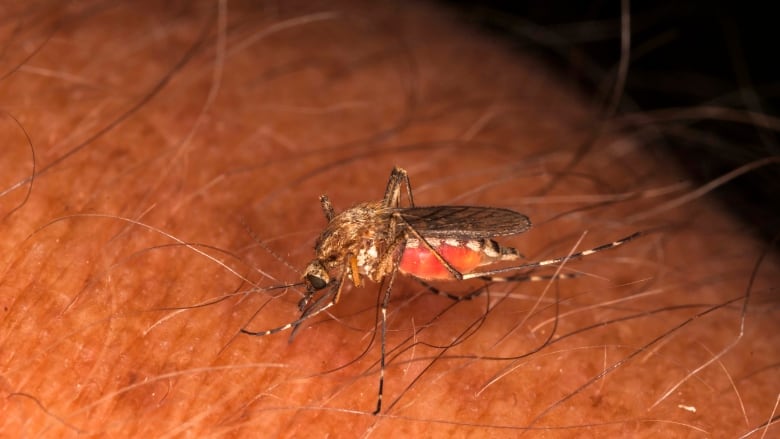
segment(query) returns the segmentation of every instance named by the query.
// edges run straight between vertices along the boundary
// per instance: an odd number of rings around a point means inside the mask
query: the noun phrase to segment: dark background
[[[617,110],[618,114],[678,108],[693,108],[710,105],[777,116],[780,81],[780,34],[776,17],[769,7],[757,7],[754,2],[661,1],[629,2],[631,22],[631,59],[623,98]],[[534,53],[556,68],[561,75],[575,82],[598,102],[605,102],[613,85],[620,56],[620,1],[574,1],[566,0],[500,1],[441,0],[442,4],[456,12],[466,25],[472,25],[501,39],[519,51]],[[705,183],[742,165],[766,157],[779,155],[777,132],[748,123],[727,122],[722,120],[686,119],[661,124],[664,137],[648,143],[648,147],[664,148],[674,156],[696,182]],[[725,208],[732,211],[758,236],[766,240],[774,239],[780,227],[780,170],[777,165],[770,165],[740,177],[714,191]]]

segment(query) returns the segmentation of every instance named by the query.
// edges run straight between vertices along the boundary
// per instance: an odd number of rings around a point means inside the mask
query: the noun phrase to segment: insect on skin
[[[397,273],[407,274],[422,280],[460,280],[480,278],[488,281],[537,280],[532,276],[501,278],[494,275],[510,272],[527,271],[540,267],[557,264],[619,246],[637,237],[642,233],[637,233],[611,243],[564,257],[494,269],[479,269],[498,262],[518,260],[520,254],[513,248],[501,246],[491,238],[520,234],[530,229],[531,223],[528,217],[512,210],[492,207],[462,206],[436,206],[418,207],[414,205],[410,182],[406,171],[396,166],[391,173],[384,196],[381,201],[362,203],[336,214],[327,196],[320,196],[321,205],[328,224],[317,240],[315,247],[315,257],[306,268],[303,279],[307,292],[298,304],[301,314],[297,320],[270,330],[255,332],[242,329],[243,333],[256,336],[264,336],[291,329],[291,339],[303,322],[337,304],[347,279],[357,286],[361,286],[364,277],[376,283],[387,281],[381,307],[381,346],[379,388],[375,415],[381,411],[384,381],[386,321],[387,311],[393,281]],[[402,190],[407,191],[409,207],[401,207]],[[446,295],[458,301],[474,296],[459,298]],[[317,297],[317,293],[328,288],[325,292]],[[553,278],[565,278],[561,275]]]

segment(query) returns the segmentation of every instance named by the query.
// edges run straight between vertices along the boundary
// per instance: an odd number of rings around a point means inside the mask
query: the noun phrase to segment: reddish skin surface
[[[516,436],[530,428],[530,437],[735,437],[771,418],[780,383],[776,293],[777,260],[765,259],[750,282],[762,249],[736,223],[701,199],[653,212],[666,201],[684,193],[666,158],[647,154],[606,128],[587,151],[577,151],[597,128],[595,112],[541,68],[421,6],[367,9],[352,5],[317,8],[230,2],[222,34],[211,2],[186,2],[166,8],[155,2],[52,4],[4,11],[3,101],[0,214],[0,437],[97,435],[113,437],[212,436],[318,437],[329,436],[413,437]],[[580,250],[656,226],[668,226],[631,244],[569,266],[591,275],[557,284],[494,284],[488,297],[455,305],[400,275],[392,288],[384,411],[375,417],[378,347],[371,345],[379,286],[349,287],[332,314],[305,325],[291,344],[284,333],[259,339],[239,334],[240,328],[259,330],[285,324],[297,315],[298,290],[253,290],[299,280],[323,221],[317,196],[326,191],[338,211],[356,202],[380,198],[393,164],[409,170],[417,204],[466,204],[508,207],[530,215],[535,229],[506,241],[532,260],[567,254],[587,229]],[[739,333],[745,293],[752,287],[743,336]]]

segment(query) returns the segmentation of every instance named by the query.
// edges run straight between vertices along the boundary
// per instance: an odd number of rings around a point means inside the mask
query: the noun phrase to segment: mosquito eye
[[[330,280],[329,274],[320,260],[315,260],[310,263],[305,272],[304,278],[307,284],[308,291],[313,291],[320,290],[326,287]]]
[[[327,283],[325,280],[320,277],[313,274],[308,274],[307,276],[306,274],[306,279],[309,284],[314,290],[318,290],[322,289],[326,287]]]

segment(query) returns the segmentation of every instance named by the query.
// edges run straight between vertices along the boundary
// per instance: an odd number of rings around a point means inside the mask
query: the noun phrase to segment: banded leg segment
[[[549,275],[519,275],[499,277],[495,276],[485,276],[481,278],[487,282],[542,282],[579,278],[579,274],[573,273],[560,273]],[[446,292],[420,279],[416,279],[433,294],[441,296],[457,302],[464,301],[469,301],[481,296],[489,285],[484,285],[474,290],[463,295],[458,295]]]
[[[301,324],[313,317],[329,309],[338,303],[344,283],[344,276],[343,274],[327,293],[312,302],[308,302],[309,297],[304,297],[299,304],[299,308],[304,308],[299,318],[293,321],[281,326],[262,331],[252,331],[242,328],[239,332],[253,336],[265,336],[270,335],[290,329],[292,329],[290,336],[290,342],[293,339]]]
[[[414,203],[413,198],[410,181],[408,174],[403,168],[396,167],[392,170],[383,199],[383,207],[400,207],[401,203],[401,192],[403,188],[405,188],[409,199],[410,207],[414,207]]]
[[[587,256],[603,251],[615,248],[631,241],[641,236],[644,232],[637,232],[633,234],[613,242],[596,247],[591,249],[576,253],[563,257],[530,263],[514,266],[506,267],[488,271],[468,273],[463,275],[463,279],[469,279],[491,277],[494,275],[519,270],[531,270],[537,268],[558,264],[581,258]]]

